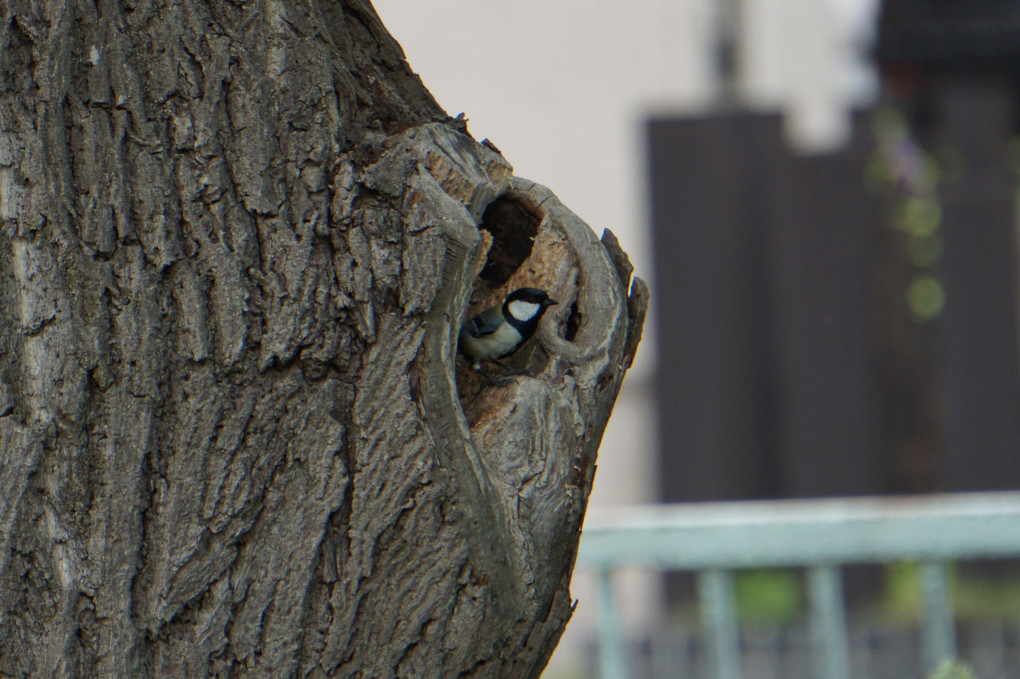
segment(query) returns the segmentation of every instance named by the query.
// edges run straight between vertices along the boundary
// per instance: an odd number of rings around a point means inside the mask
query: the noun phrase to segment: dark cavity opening
[[[566,324],[565,339],[570,342],[574,341],[581,324],[582,316],[578,309],[576,300],[571,306],[570,313],[567,319]]]
[[[485,265],[479,277],[490,287],[497,287],[507,281],[512,275],[531,254],[541,217],[535,209],[523,201],[516,198],[504,195],[493,201],[487,208],[482,217],[480,228],[489,232],[493,240]]]

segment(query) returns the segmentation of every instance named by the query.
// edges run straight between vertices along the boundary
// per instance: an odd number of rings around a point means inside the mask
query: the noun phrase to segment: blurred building
[[[661,498],[676,501],[1006,489],[1019,488],[1020,406],[1016,209],[1017,74],[1020,69],[1020,10],[1013,2],[954,3],[935,0],[897,0],[884,5],[878,50],[885,86],[883,109],[845,118],[848,142],[826,150],[788,143],[791,120],[737,106],[696,117],[658,118],[649,128],[660,351],[657,385],[660,430]]]

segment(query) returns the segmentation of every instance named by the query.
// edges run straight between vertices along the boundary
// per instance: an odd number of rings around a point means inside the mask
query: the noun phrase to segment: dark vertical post
[[[1006,489],[1020,487],[1020,359],[1018,311],[1016,179],[1009,153],[1017,112],[1013,81],[999,75],[943,74],[934,93],[933,146],[942,157],[952,160],[939,193],[944,214],[941,229],[944,245],[942,270],[947,301],[941,325],[942,374],[945,399],[945,446],[942,486],[953,491]]]
[[[881,489],[877,459],[874,370],[868,339],[874,199],[864,189],[864,169],[868,143],[862,134],[848,152],[814,157],[794,156],[784,143],[778,117],[744,114],[693,120],[656,121],[650,126],[651,168],[660,362],[658,382],[663,500],[691,500],[874,493]]]
[[[691,501],[761,497],[769,493],[767,417],[764,412],[762,368],[769,360],[763,355],[765,304],[761,274],[761,216],[767,207],[761,181],[782,149],[779,117],[741,115],[654,121],[649,125],[655,275],[659,357],[657,388],[660,429],[662,499]]]
[[[876,216],[875,199],[865,188],[864,173],[871,139],[859,119],[852,145],[833,154],[800,156],[787,153],[771,174],[769,197],[776,206],[769,228],[768,262],[776,385],[780,414],[776,447],[781,471],[781,495],[797,497],[877,493],[884,490],[877,456],[876,369],[869,339]]]

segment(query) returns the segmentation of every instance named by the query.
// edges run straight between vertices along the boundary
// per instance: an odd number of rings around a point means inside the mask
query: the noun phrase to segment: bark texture
[[[414,74],[368,4],[359,0],[181,1],[0,0],[0,677],[526,677],[539,675],[571,612],[568,583],[601,433],[640,336],[647,292],[609,232],[601,242],[546,189],[515,177],[499,152],[470,138],[463,121],[448,119]],[[460,319],[522,285],[541,286],[562,302],[530,347],[513,358],[520,375],[489,385],[455,356]]]

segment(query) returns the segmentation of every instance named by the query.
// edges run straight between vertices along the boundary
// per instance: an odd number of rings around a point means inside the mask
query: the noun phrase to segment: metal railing
[[[910,561],[922,562],[923,623],[921,652],[929,672],[942,660],[955,658],[956,644],[946,563],[962,559],[1020,557],[1020,492],[1003,492],[886,498],[738,502],[640,506],[590,512],[580,544],[578,565],[597,573],[599,584],[599,662],[601,679],[622,679],[627,676],[625,654],[612,587],[612,570],[625,565],[696,572],[701,611],[714,678],[737,679],[741,676],[738,626],[733,589],[734,569],[769,567],[806,567],[814,675],[820,679],[850,679],[847,625],[840,565]]]

